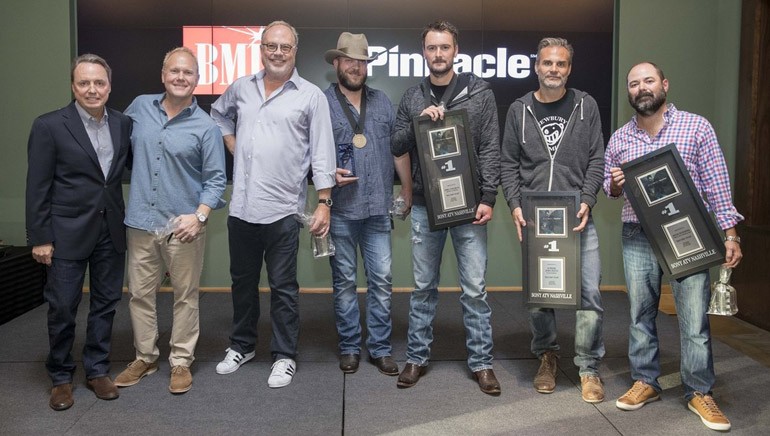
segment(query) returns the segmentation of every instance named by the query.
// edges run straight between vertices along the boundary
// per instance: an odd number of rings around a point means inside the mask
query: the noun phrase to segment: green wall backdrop
[[[654,61],[663,69],[672,86],[668,98],[679,108],[704,115],[713,123],[732,172],[735,150],[741,1],[736,0],[616,0],[616,36],[614,128],[627,122],[633,113],[626,100],[625,75],[632,64],[644,60]],[[70,101],[69,64],[76,47],[74,24],[75,0],[4,0],[0,9],[0,57],[4,64],[0,74],[0,84],[5,101],[0,114],[0,237],[5,244],[24,245],[24,182],[26,175],[26,141],[32,121],[38,115],[65,105]],[[491,287],[517,287],[521,285],[521,262],[520,249],[505,201],[500,193],[493,221],[489,225],[489,262],[487,285]],[[603,286],[616,288],[624,286],[620,245],[620,202],[602,198],[594,211],[594,220],[599,231],[603,272]],[[202,286],[216,288],[228,288],[230,283],[225,209],[216,211],[211,217]],[[393,282],[395,287],[408,288],[412,286],[411,263],[411,245],[408,222],[397,221],[393,237]],[[328,260],[314,260],[309,249],[309,236],[305,233],[300,241],[299,280],[302,288],[329,288],[331,282]],[[454,257],[450,241],[445,249],[441,287],[458,287]],[[360,277],[358,286],[365,286],[365,281]]]

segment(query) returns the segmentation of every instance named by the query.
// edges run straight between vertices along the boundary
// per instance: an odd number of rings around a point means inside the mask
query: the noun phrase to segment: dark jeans
[[[121,298],[125,264],[125,253],[118,253],[115,249],[109,234],[106,221],[103,221],[98,242],[90,256],[82,260],[65,260],[54,257],[48,271],[47,281],[44,293],[45,299],[49,303],[48,318],[48,327],[50,350],[46,364],[47,369],[54,386],[67,383],[71,383],[76,366],[71,353],[75,337],[76,319],[78,307],[82,297],[86,267],[90,272],[90,304],[86,330],[86,338],[83,350],[83,365],[88,379],[109,375],[110,367],[109,358],[113,320],[117,305]]]
[[[299,286],[297,282],[297,263],[299,224],[292,215],[269,224],[253,224],[231,216],[228,219],[228,231],[230,258],[230,270],[232,281],[233,327],[230,339],[232,349],[242,353],[253,352],[257,338],[257,324],[260,313],[258,287],[264,257],[271,293],[271,306],[270,311],[272,326],[271,353],[275,359],[296,357],[299,332]]]

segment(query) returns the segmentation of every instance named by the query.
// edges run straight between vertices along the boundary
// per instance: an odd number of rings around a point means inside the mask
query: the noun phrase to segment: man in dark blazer
[[[48,323],[50,350],[46,365],[53,384],[49,405],[55,410],[65,410],[73,405],[72,382],[75,365],[71,352],[75,336],[75,321],[87,267],[90,275],[90,304],[83,358],[88,387],[101,399],[110,400],[118,397],[118,391],[109,376],[109,357],[113,318],[122,292],[126,246],[121,179],[130,149],[131,120],[119,112],[105,108],[110,92],[111,70],[105,60],[95,55],[87,54],[74,59],[71,74],[74,102],[64,108],[40,116],[33,122],[28,144],[28,168],[26,198],[26,223],[28,244],[33,246],[32,255],[37,262],[47,265],[47,281],[44,294],[49,304]]]

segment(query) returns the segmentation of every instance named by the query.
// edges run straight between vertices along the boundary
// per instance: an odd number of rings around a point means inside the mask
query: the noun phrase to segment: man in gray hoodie
[[[485,278],[487,262],[487,237],[486,224],[491,220],[499,182],[499,126],[494,95],[488,83],[470,73],[456,74],[453,68],[454,60],[458,52],[457,28],[449,22],[439,21],[427,25],[422,34],[423,52],[431,74],[419,84],[409,88],[401,99],[391,140],[391,149],[395,156],[411,154],[413,186],[412,231],[415,289],[411,295],[407,352],[407,362],[398,379],[398,387],[403,388],[414,386],[427,367],[433,338],[432,323],[436,313],[441,256],[448,232],[451,236],[459,267],[463,315],[466,333],[467,363],[482,391],[490,395],[500,395],[501,389],[492,369],[492,348],[491,309],[486,300]],[[478,166],[480,204],[476,205],[476,213],[474,222],[434,231],[429,230],[425,196],[425,184],[422,179],[412,118],[423,115],[429,115],[434,121],[444,116],[444,110],[466,109],[473,141],[473,148]]]
[[[579,191],[581,204],[577,216],[581,223],[572,231],[582,232],[581,249],[582,301],[576,315],[574,364],[579,367],[583,400],[594,404],[604,400],[604,392],[598,371],[598,364],[605,353],[602,336],[602,321],[603,311],[599,286],[601,274],[598,239],[590,211],[595,205],[603,177],[603,139],[597,102],[585,92],[565,87],[572,66],[573,48],[564,38],[544,38],[539,43],[535,68],[540,86],[537,91],[530,92],[513,103],[507,114],[501,152],[501,182],[521,242],[523,227],[527,225],[521,206],[521,191]],[[554,310],[547,308],[531,308],[529,320],[533,337],[530,350],[542,361],[534,382],[534,388],[542,394],[555,391],[558,354],[557,333]]]

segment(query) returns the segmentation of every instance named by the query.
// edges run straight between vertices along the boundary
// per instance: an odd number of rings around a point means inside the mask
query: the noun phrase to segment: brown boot
[[[66,383],[59,385],[53,386],[49,402],[49,406],[54,410],[59,411],[65,410],[71,407],[74,403],[72,392],[72,383]]]
[[[558,355],[553,351],[547,351],[540,356],[541,362],[540,366],[533,383],[536,391],[540,393],[551,393],[555,390],[556,384],[557,367]]]

